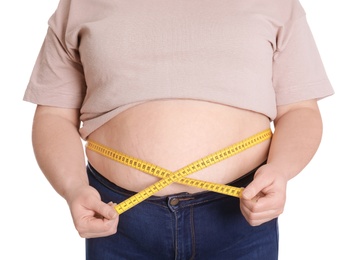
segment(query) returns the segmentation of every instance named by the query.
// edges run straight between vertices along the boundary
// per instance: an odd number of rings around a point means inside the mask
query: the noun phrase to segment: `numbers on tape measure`
[[[153,195],[170,184],[175,182],[227,195],[231,196],[240,197],[243,189],[236,187],[193,179],[186,177],[186,176],[224,160],[258,144],[272,137],[272,131],[268,129],[212,154],[198,160],[174,172],[168,170],[158,166],[133,157],[105,146],[89,140],[86,145],[87,148],[115,161],[143,172],[160,178],[160,180],[115,206],[116,211],[121,214],[131,208]]]

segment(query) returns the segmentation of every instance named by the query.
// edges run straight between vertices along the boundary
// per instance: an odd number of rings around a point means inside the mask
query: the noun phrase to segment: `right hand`
[[[119,220],[119,215],[114,208],[115,203],[111,202],[107,204],[102,201],[100,196],[98,192],[92,186],[85,185],[80,187],[72,192],[67,200],[71,213],[75,227],[81,237],[86,238],[93,238],[107,236],[117,233],[117,227]]]

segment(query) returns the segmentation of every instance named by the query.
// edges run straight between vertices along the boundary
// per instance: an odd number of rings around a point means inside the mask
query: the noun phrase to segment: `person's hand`
[[[67,201],[71,212],[74,224],[80,236],[84,238],[91,238],[107,236],[111,235],[116,233],[119,219],[119,216],[114,208],[115,203],[111,202],[107,204],[101,201],[100,195],[93,187],[86,185],[78,188],[71,192]]]
[[[241,212],[251,226],[257,226],[269,221],[279,216],[283,212],[286,200],[286,191],[287,181],[277,168],[269,164],[267,164],[262,166],[258,169],[252,182],[244,189],[240,203]]]

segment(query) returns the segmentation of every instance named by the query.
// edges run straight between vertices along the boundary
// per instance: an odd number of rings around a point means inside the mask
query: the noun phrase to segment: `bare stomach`
[[[129,109],[123,112],[102,126],[91,134],[88,139],[99,143],[126,154],[159,166],[171,171],[175,171],[201,158],[253,135],[270,127],[270,121],[266,116],[253,112],[208,102],[188,100],[163,100],[144,103]],[[188,177],[195,179],[223,184],[229,183],[245,174],[265,161],[269,150],[270,141],[268,140],[209,167],[194,173]],[[126,189],[138,192],[156,182],[158,178],[119,163],[87,149],[86,154],[89,162],[98,172],[115,184]],[[198,188],[173,183],[154,195],[160,196],[182,192],[193,193],[203,191]]]

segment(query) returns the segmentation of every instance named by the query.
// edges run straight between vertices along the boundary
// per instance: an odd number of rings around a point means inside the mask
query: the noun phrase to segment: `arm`
[[[256,173],[254,181],[249,184],[243,192],[243,196],[241,200],[241,209],[244,216],[251,225],[259,225],[279,216],[283,211],[286,199],[286,190],[287,182],[301,172],[311,160],[318,148],[321,140],[322,132],[322,122],[320,113],[316,100],[309,100],[290,105],[286,105],[278,107],[278,115],[274,122],[275,126],[275,131],[272,139],[267,164],[259,168]]]
[[[79,114],[79,110],[75,109],[67,109],[42,106],[37,106],[34,118],[32,136],[34,152],[39,166],[42,171],[52,186],[67,202],[71,211],[75,226],[81,237],[93,237],[109,235],[116,232],[116,228],[118,220],[116,212],[113,208],[102,202],[97,191],[89,185],[86,173],[85,157],[83,148],[78,130],[80,125]]]

